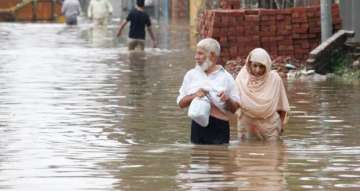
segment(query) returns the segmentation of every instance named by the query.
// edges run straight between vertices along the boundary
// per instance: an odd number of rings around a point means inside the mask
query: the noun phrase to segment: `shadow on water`
[[[53,24],[0,24],[0,137],[0,189],[13,190],[50,190],[54,187],[64,190],[359,190],[360,155],[359,126],[360,107],[359,102],[360,86],[339,81],[309,82],[305,81],[294,81],[286,83],[292,111],[291,118],[282,142],[275,144],[237,141],[236,129],[232,129],[231,144],[224,146],[199,146],[189,144],[189,129],[190,123],[185,110],[181,110],[174,104],[185,72],[194,66],[193,51],[194,38],[189,35],[189,29],[186,23],[179,22],[155,26],[160,43],[159,48],[146,48],[145,52],[127,52],[126,38],[114,39],[115,25],[108,28],[95,28],[86,24],[71,28]]]

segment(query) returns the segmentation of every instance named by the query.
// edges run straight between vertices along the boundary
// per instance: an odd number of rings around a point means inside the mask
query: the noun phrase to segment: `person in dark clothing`
[[[123,21],[121,25],[117,34],[117,37],[121,36],[123,30],[129,21],[130,23],[129,40],[128,46],[129,50],[134,50],[138,47],[142,50],[144,50],[145,44],[145,40],[146,34],[145,29],[146,27],[148,31],[153,42],[154,49],[157,45],[157,43],[151,27],[151,21],[149,16],[144,10],[144,0],[137,0],[137,2],[135,8],[131,10],[127,17],[125,21]]]

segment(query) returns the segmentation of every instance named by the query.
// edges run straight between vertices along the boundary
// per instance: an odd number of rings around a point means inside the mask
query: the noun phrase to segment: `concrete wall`
[[[118,18],[122,16],[123,12],[123,2],[120,0],[111,0],[112,5],[114,10],[113,14],[113,18],[114,17]]]
[[[360,1],[358,0],[353,0],[352,3],[352,23],[353,29],[355,32],[354,42],[360,43]]]
[[[341,15],[343,22],[343,29],[348,30],[352,30],[352,1],[354,0],[347,0],[346,4],[344,1],[341,1],[340,3]]]
[[[358,0],[340,0],[341,14],[341,16],[343,20],[343,28],[347,30],[354,30],[355,32],[355,36],[353,39],[354,42],[359,43],[360,43],[360,1]]]

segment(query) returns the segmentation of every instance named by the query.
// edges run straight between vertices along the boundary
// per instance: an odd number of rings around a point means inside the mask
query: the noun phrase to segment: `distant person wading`
[[[146,27],[148,31],[153,42],[154,49],[157,45],[157,43],[151,27],[151,21],[149,16],[144,10],[144,0],[137,0],[137,2],[135,8],[131,10],[127,17],[125,21],[123,21],[121,25],[117,34],[118,37],[121,36],[123,30],[129,21],[130,23],[130,28],[128,36],[129,37],[128,48],[130,50],[134,50],[137,48],[141,49],[139,50],[144,50],[145,46],[145,42],[146,34],[145,29]]]
[[[108,23],[109,16],[112,15],[113,9],[113,8],[109,0],[91,0],[88,9],[88,17],[94,21],[95,25],[106,26]]]
[[[63,2],[62,9],[62,13],[65,17],[65,23],[68,25],[77,25],[77,18],[80,14],[81,7],[80,4],[79,0],[66,0]]]

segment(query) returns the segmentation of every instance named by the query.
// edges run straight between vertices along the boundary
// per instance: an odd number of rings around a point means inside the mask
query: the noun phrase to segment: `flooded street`
[[[87,25],[71,28],[55,24],[18,24],[0,23],[0,190],[154,190],[252,190],[256,191],[283,190],[360,190],[360,85],[338,81],[312,82],[291,81],[286,82],[292,113],[282,143],[238,142],[236,129],[232,129],[230,146],[197,146],[189,143],[190,123],[185,112],[176,107],[176,98],[185,72],[194,65],[193,52],[190,47],[194,42],[190,37],[187,25],[171,25],[163,24],[155,28],[160,44],[159,49],[148,48],[145,54],[128,52],[123,39],[114,40],[115,26],[105,29],[94,29]]]

